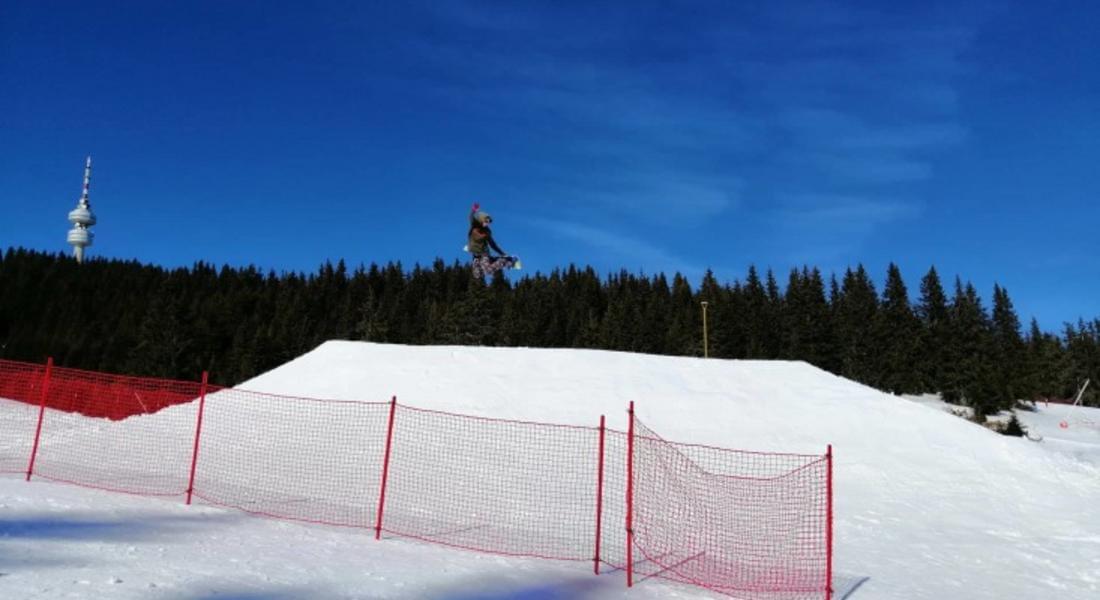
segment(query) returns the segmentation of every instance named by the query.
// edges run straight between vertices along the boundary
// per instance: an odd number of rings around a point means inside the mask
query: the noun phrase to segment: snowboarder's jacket
[[[485,216],[489,216],[476,210],[471,210],[470,217],[470,228],[468,236],[467,250],[474,256],[489,255],[488,249],[491,248],[501,255],[505,254],[496,243],[492,237],[492,233],[487,223],[483,223],[480,217]]]

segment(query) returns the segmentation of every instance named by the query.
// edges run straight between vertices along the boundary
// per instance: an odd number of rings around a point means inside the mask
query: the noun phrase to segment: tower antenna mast
[[[68,213],[68,220],[73,224],[73,228],[68,232],[67,241],[74,249],[74,256],[79,264],[83,262],[85,248],[92,245],[94,234],[88,229],[96,223],[96,218],[90,207],[89,195],[92,158],[88,156],[86,160],[82,192],[77,207]]]

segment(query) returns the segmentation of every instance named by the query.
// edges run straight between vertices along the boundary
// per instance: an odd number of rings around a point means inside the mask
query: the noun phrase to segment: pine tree
[[[770,314],[768,297],[754,266],[750,266],[743,293],[745,311],[744,318],[747,324],[746,357],[752,359],[767,358],[769,347]]]
[[[952,355],[959,357],[948,374],[948,387],[944,392],[945,399],[952,401],[962,400],[975,411],[975,416],[982,417],[997,411],[999,407],[999,392],[996,383],[996,377],[991,364],[992,345],[989,318],[973,285],[968,282],[965,286],[956,278],[956,289],[952,307]]]
[[[918,365],[921,371],[922,380],[921,385],[922,391],[943,392],[949,387],[947,376],[957,358],[951,354],[951,324],[946,295],[935,267],[933,265],[922,279],[920,299],[915,311],[921,323]]]
[[[654,276],[649,287],[650,291],[642,312],[639,326],[641,330],[642,342],[641,351],[652,353],[658,353],[665,352],[665,341],[671,317],[669,308],[672,302],[672,292],[666,278],[662,273]]]
[[[1020,323],[1007,291],[995,283],[992,316],[992,366],[994,370],[1001,408],[1011,408],[1017,399],[1024,399],[1026,395],[1025,354],[1025,347],[1020,330]]]
[[[385,343],[388,339],[388,322],[381,308],[381,303],[372,287],[367,289],[367,297],[359,307],[358,319],[354,331],[354,338],[360,340]]]
[[[1100,383],[1097,378],[1100,373],[1100,347],[1098,343],[1100,339],[1100,324],[1079,319],[1076,326],[1067,323],[1065,327],[1066,351],[1066,360],[1072,383],[1072,394],[1087,379],[1091,379],[1092,383],[1081,402],[1088,404],[1095,404],[1100,395],[1093,389],[1093,385]]]
[[[712,328],[720,338],[724,357],[729,358],[743,359],[748,357],[749,321],[746,315],[747,311],[744,289],[740,281],[736,281],[732,286],[726,286],[723,292],[723,300],[716,311],[716,316]]]
[[[1052,334],[1041,331],[1037,321],[1034,317],[1030,322],[1029,332],[1026,339],[1027,352],[1027,383],[1028,397],[1035,399],[1047,399],[1060,397],[1066,381],[1072,380],[1067,367],[1065,350],[1060,339]]]
[[[823,359],[822,367],[834,374],[842,375],[844,366],[844,344],[840,314],[841,294],[840,287],[835,274],[830,274],[828,296],[828,325],[827,329],[829,342],[827,353]]]
[[[881,388],[894,393],[914,393],[920,391],[920,376],[917,365],[920,331],[920,322],[911,309],[907,290],[898,267],[890,262],[880,308],[875,323],[875,345],[879,348],[877,369]]]
[[[877,318],[878,308],[877,294],[873,284],[862,265],[858,265],[856,271],[847,269],[835,303],[840,349],[842,375],[869,385],[879,385],[881,377],[876,368],[876,350],[873,328]]]
[[[796,360],[804,360],[812,364],[825,368],[827,358],[833,351],[831,338],[830,313],[820,272],[816,268],[811,271],[804,265],[801,272],[792,268],[783,305],[783,347],[780,354],[784,357]]]
[[[496,320],[492,318],[492,294],[489,287],[476,281],[466,295],[455,303],[442,319],[442,344],[474,346],[487,345],[496,337]]]
[[[172,379],[194,379],[198,373],[184,371],[185,354],[193,349],[193,339],[182,291],[182,281],[176,274],[166,278],[153,297],[140,325],[138,342],[132,349],[122,370],[129,373]]]
[[[634,318],[629,300],[629,274],[622,270],[619,274],[610,276],[607,283],[607,308],[602,321],[600,340],[601,347],[613,350],[628,350],[631,341],[628,333]],[[661,344],[663,348],[666,341],[662,339]]]
[[[715,323],[729,317],[727,313],[728,303],[723,291],[712,271],[708,269],[705,273],[700,285],[697,298],[700,311],[702,302],[707,302],[706,312],[707,316],[706,325],[707,351],[710,357],[723,357],[728,356],[725,346],[724,330],[715,326]]]
[[[687,279],[677,272],[672,282],[670,313],[672,315],[665,348],[667,353],[676,355],[703,356],[701,320],[699,309]]]
[[[682,276],[615,274],[602,279],[591,267],[527,274],[517,281],[495,276],[487,285],[473,278],[467,265],[436,260],[428,267],[403,268],[400,263],[360,265],[350,276],[344,261],[322,263],[314,273],[261,273],[254,267],[216,269],[207,262],[172,270],[131,261],[92,259],[80,265],[66,255],[9,248],[0,255],[0,357],[39,362],[52,355],[60,366],[145,375],[194,379],[202,369],[211,371],[212,381],[230,386],[293,358],[328,339],[346,337],[392,343],[444,343],[607,348],[670,354],[702,354],[701,300],[708,301],[708,349],[713,357],[802,359],[863,382],[895,390],[909,389],[900,342],[908,319],[901,273],[889,273],[881,300],[862,267],[846,272],[842,286],[832,275],[827,296],[820,272],[807,267],[791,272],[783,294],[769,269],[763,280],[752,266],[745,281],[723,285],[708,271],[696,292]],[[934,268],[924,277],[915,313],[921,324],[920,348],[912,362],[920,370],[919,388],[938,390],[993,410],[1013,397],[1071,396],[1084,377],[1100,378],[1100,320],[1080,320],[1057,333],[1043,332],[1033,320],[1025,339],[1005,290],[995,287],[991,319],[971,286],[957,282],[954,302],[948,306]]]
[[[777,359],[781,356],[782,348],[782,318],[784,303],[784,298],[780,291],[773,271],[770,267],[767,272],[765,285],[767,300],[765,311],[765,320],[763,326],[764,335],[765,357],[769,359]]]
[[[1009,421],[1004,428],[999,431],[1001,434],[1009,436],[1022,437],[1027,435],[1027,431],[1020,422],[1016,414],[1014,412]]]

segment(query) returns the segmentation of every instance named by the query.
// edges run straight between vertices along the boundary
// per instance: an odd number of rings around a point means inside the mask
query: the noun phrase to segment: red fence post
[[[602,503],[604,471],[605,429],[605,416],[601,414],[599,429],[599,449],[597,486],[596,509],[596,518],[594,570],[595,574],[599,576],[600,559],[602,520]]]
[[[825,586],[825,600],[831,600],[832,596],[833,544],[833,460],[832,445],[829,444],[827,450],[827,521],[826,525],[827,545],[826,579]]]
[[[48,357],[47,363],[42,385],[39,416],[38,417],[35,437],[29,461],[26,477],[26,481],[30,481],[32,475],[40,438],[43,423],[49,383],[53,362],[52,357]]]
[[[631,401],[629,407],[629,419],[627,453],[626,518],[626,548],[627,586],[632,588],[633,580],[633,540],[634,536],[633,527],[633,486],[634,414],[634,402]]]
[[[391,452],[391,448],[396,402],[396,396],[393,396],[391,401],[385,451],[381,484],[379,496],[379,501],[376,519],[376,540],[380,540],[383,518],[385,496]]]
[[[186,505],[191,505],[194,485],[202,424],[204,412],[205,397],[208,383],[208,372],[204,371],[202,375],[202,379],[200,393],[200,402],[198,412],[196,430],[194,442],[193,454],[187,491]]]

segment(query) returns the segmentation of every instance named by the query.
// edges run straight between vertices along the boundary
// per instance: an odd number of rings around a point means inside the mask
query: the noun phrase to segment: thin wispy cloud
[[[842,150],[881,150],[902,151],[941,147],[963,142],[967,135],[966,129],[954,121],[937,121],[921,123],[906,122],[901,124],[886,123],[875,126],[855,113],[829,109],[795,108],[783,113],[778,121],[805,147]]]
[[[869,186],[911,183],[928,179],[934,174],[929,162],[914,159],[897,152],[879,151],[863,153],[807,153],[803,155],[827,182],[834,182],[865,187]]]
[[[258,13],[239,3],[221,3],[214,29],[207,14],[157,2],[141,12],[75,4],[62,20],[38,3],[24,3],[14,13],[21,32],[4,79],[14,93],[0,94],[0,104],[20,125],[6,130],[9,198],[70,198],[63,180],[75,150],[95,155],[103,224],[96,252],[186,265],[197,259],[263,261],[277,268],[311,268],[322,256],[367,260],[459,258],[466,210],[474,199],[496,214],[505,244],[544,271],[575,259],[609,271],[621,266],[688,271],[694,261],[741,274],[749,263],[781,272],[802,262],[823,267],[890,260],[931,263],[992,281],[996,272],[1045,273],[1043,256],[1076,248],[1083,257],[1095,256],[1094,218],[1098,47],[1091,27],[1100,9],[1083,4],[1070,15],[1021,3],[873,3],[833,0],[673,4],[646,0],[585,3],[409,0],[401,3],[326,3]],[[143,244],[107,230],[142,231],[124,220],[144,213],[152,196],[163,206],[179,206],[179,225],[217,211],[203,244]],[[18,225],[13,215],[5,240],[48,249],[64,243],[51,225]],[[1011,245],[1002,232],[1028,230],[1056,242],[1039,247]],[[1050,259],[1059,280],[1086,281],[1092,263],[1074,266]],[[295,230],[295,244],[272,244],[263,232]],[[256,229],[248,205],[265,204],[265,228]],[[546,220],[544,227],[522,226],[520,217]],[[178,173],[179,185],[163,186],[167,170]],[[124,70],[96,68],[123,60]],[[88,93],[57,94],[65,85]]]
[[[935,176],[934,160],[941,152],[965,143],[969,134],[957,111],[957,83],[965,71],[959,56],[973,42],[973,30],[960,24],[939,28],[905,22],[848,6],[786,7],[781,11],[744,9],[744,18],[712,18],[704,12],[691,22],[690,35],[653,26],[637,41],[606,33],[631,16],[617,13],[588,15],[583,9],[552,12],[525,8],[506,9],[490,18],[477,2],[443,7],[440,18],[458,26],[458,34],[419,42],[414,52],[441,70],[480,73],[434,86],[446,101],[501,126],[511,122],[531,140],[552,136],[552,160],[538,162],[539,148],[511,147],[513,161],[539,164],[532,172],[531,193],[553,198],[551,211],[536,211],[551,220],[562,209],[585,217],[587,223],[608,222],[677,228],[725,227],[740,238],[764,235],[810,263],[815,254],[853,255],[877,228],[919,216],[923,200],[900,192],[898,187],[927,181]],[[676,262],[649,243],[632,247],[629,237],[600,235],[594,227],[581,236],[624,258],[636,250],[665,265]],[[759,217],[772,231],[738,232],[747,210],[764,211]],[[547,219],[559,235],[577,234],[582,228]],[[812,227],[824,223],[833,228],[833,235]],[[474,34],[489,34],[493,42],[481,43]],[[631,58],[646,44],[644,61]],[[760,54],[762,46],[778,50]]]
[[[762,102],[768,106],[762,117],[771,125],[775,141],[770,159],[780,165],[785,178],[769,182],[767,209],[773,240],[793,259],[810,262],[855,260],[864,244],[877,232],[920,218],[928,200],[918,194],[916,185],[934,180],[936,159],[968,142],[970,133],[958,110],[959,85],[969,72],[961,57],[975,41],[975,30],[962,19],[940,28],[918,20],[892,18],[880,13],[827,3],[827,8],[792,9],[791,21],[785,21],[781,10],[770,16],[777,25],[768,35],[788,51],[752,62],[748,77],[760,84]],[[828,17],[819,21],[813,17],[818,13]]]
[[[631,174],[608,174],[581,187],[575,179],[556,189],[560,197],[569,197],[566,205],[577,204],[580,211],[590,214],[609,213],[620,215],[630,221],[636,220],[660,222],[668,226],[681,227],[697,226],[716,216],[735,209],[741,204],[743,181],[734,177],[709,177],[687,174],[673,170],[663,169],[639,175]]]
[[[671,253],[650,241],[615,232],[607,228],[561,220],[539,219],[522,219],[525,224],[544,231],[556,237],[581,243],[590,250],[613,256],[612,264],[621,264],[625,268],[652,273],[664,272],[668,273],[679,272],[690,277],[697,277],[703,273],[703,269],[693,263]]]
[[[919,209],[912,203],[854,196],[803,194],[785,197],[775,216],[784,220],[785,224],[795,226],[834,229],[842,233],[849,233],[871,227],[875,227],[893,220],[915,216]]]
[[[545,36],[555,23],[542,21],[540,31],[509,30],[508,39],[530,34],[534,39],[517,44],[514,52],[501,52],[498,46],[447,40],[421,41],[418,52],[444,69],[476,64],[483,76],[474,81],[456,81],[435,88],[451,102],[484,118],[509,122],[526,132],[539,131],[545,122],[556,125],[553,162],[540,168],[539,188],[551,186],[558,205],[586,211],[605,210],[618,219],[691,227],[736,208],[743,180],[729,157],[752,150],[759,136],[759,125],[721,98],[678,88],[655,74],[652,63],[633,64],[622,59],[621,48],[608,48],[608,59],[597,59],[602,45],[619,46],[623,41],[585,36],[592,31]],[[542,150],[516,148],[515,158]],[[479,22],[476,16],[474,28],[496,27]],[[671,206],[677,216],[669,220]]]
[[[793,264],[804,263],[817,264],[842,263],[852,250],[852,244],[900,220],[916,218],[922,209],[921,203],[881,197],[819,194],[793,194],[782,197],[770,216],[772,227],[784,233],[783,240],[799,240],[801,243],[787,243],[787,256]]]

